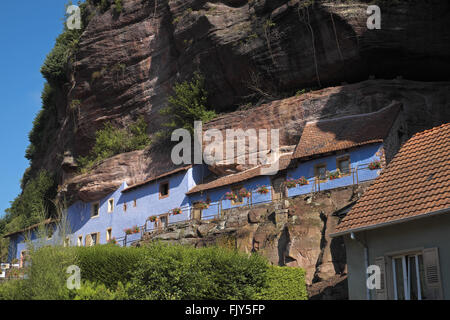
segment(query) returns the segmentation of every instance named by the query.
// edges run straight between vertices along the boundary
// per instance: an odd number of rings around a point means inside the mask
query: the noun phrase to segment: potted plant
[[[132,233],[135,234],[139,233],[140,232],[140,228],[138,226],[134,226],[132,229]]]
[[[376,160],[369,163],[368,168],[371,170],[381,169],[381,162],[380,160]]]
[[[124,231],[126,235],[130,235],[133,234],[133,230],[129,228],[125,229],[124,230]]]
[[[150,222],[156,222],[157,221],[157,217],[155,216],[151,216],[149,219]]]
[[[109,240],[108,239],[108,244],[110,244],[117,245],[117,241],[115,237],[113,238]]]
[[[261,186],[257,189],[257,193],[262,194],[268,194],[269,192],[269,190],[267,186]]]
[[[200,202],[195,203],[195,207],[198,209],[202,209],[200,210],[207,209],[209,207],[208,203],[207,203],[203,201],[198,201]]]
[[[297,181],[296,180],[292,178],[288,178],[285,182],[285,184],[288,189],[295,188],[297,184]]]
[[[171,213],[173,214],[171,215],[177,215],[182,214],[182,209],[178,207],[179,208],[172,209]]]
[[[245,188],[241,188],[239,191],[239,196],[243,198],[249,198],[251,195],[249,191]]]
[[[229,200],[233,200],[234,201],[238,200],[238,196],[233,192],[227,192],[225,195],[225,199]]]
[[[328,174],[328,178],[331,180],[337,179],[341,177],[341,174],[339,169],[335,170],[337,171],[329,172]]]
[[[297,180],[297,184],[301,186],[306,185],[310,184],[309,183],[309,181],[304,177],[302,177]]]

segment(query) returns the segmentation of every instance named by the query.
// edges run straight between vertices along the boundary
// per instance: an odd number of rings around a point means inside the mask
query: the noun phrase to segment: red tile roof
[[[443,125],[417,134],[407,141],[389,164],[337,227],[335,236],[349,232],[379,227],[385,224],[401,222],[450,210],[450,122]]]
[[[188,195],[212,189],[237,183],[248,180],[255,177],[262,175],[261,168],[264,167],[269,167],[266,165],[252,168],[242,172],[221,177],[215,180],[208,183],[202,184],[196,186],[186,193]],[[289,165],[291,161],[291,154],[281,156],[279,160],[279,171],[286,169]]]
[[[386,138],[401,109],[401,103],[395,103],[376,112],[331,119],[308,122],[305,126],[299,142],[294,153],[293,158],[302,158],[345,149],[353,147],[372,143],[381,142]]]
[[[141,187],[155,181],[183,171],[187,171],[188,169],[192,168],[192,165],[188,165],[188,166],[181,167],[165,173],[155,177],[149,179],[142,182],[128,187],[123,190],[122,193],[125,193],[137,188]]]

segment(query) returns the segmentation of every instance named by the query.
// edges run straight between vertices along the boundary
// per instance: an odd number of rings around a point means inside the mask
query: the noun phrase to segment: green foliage
[[[115,7],[114,9],[117,14],[121,13],[123,9],[123,7],[122,0],[115,0]]]
[[[153,243],[145,249],[145,256],[139,263],[134,271],[129,292],[132,299],[217,299],[250,299],[263,285],[265,281],[267,266],[266,260],[257,255],[248,256],[242,253],[221,248],[204,248],[200,249],[184,246]]]
[[[21,194],[11,203],[11,207],[6,210],[7,214],[6,221],[7,222],[4,228],[4,232],[11,232],[16,231],[37,223],[41,221],[44,212],[54,213],[52,201],[56,195],[56,185],[53,177],[46,170],[41,170],[38,174],[25,185]]]
[[[131,272],[142,257],[144,252],[138,248],[125,248],[113,245],[100,245],[102,246],[84,247],[77,248],[78,265],[81,269],[81,275],[83,279],[93,282],[99,282],[107,286],[107,288],[112,289],[116,287],[119,281],[126,283],[131,279]]]
[[[116,288],[112,290],[108,289],[104,284],[100,283],[95,283],[88,281],[82,283],[80,290],[76,290],[76,294],[74,300],[127,300],[128,297],[127,292],[129,286],[130,285],[126,286],[119,282]]]
[[[53,134],[52,134],[58,125],[57,120],[57,111],[55,95],[55,89],[50,84],[46,83],[41,96],[42,104],[42,108],[33,121],[33,127],[29,134],[29,138],[30,144],[27,149],[25,157],[30,160],[32,160],[37,156],[44,153],[51,142],[53,138]]]
[[[83,172],[90,169],[95,164],[103,160],[118,154],[138,150],[144,149],[152,143],[146,132],[147,128],[147,124],[142,116],[136,122],[131,124],[128,128],[122,129],[114,127],[111,123],[106,123],[103,129],[101,129],[96,132],[96,143],[88,156],[78,158],[78,162],[81,167]]]
[[[47,56],[41,69],[41,73],[48,82],[58,84],[62,84],[67,81],[68,64],[70,60],[76,53],[78,49],[80,36],[81,36],[83,29],[78,29],[70,30],[65,26],[63,33],[58,36],[55,43],[55,46]]]
[[[68,275],[66,271],[69,266],[75,265],[77,260],[75,248],[65,248],[61,246],[47,246],[37,249],[33,247],[29,248],[30,254],[30,266],[27,273],[28,277],[25,281],[27,291],[31,299],[36,300],[62,300],[69,299],[71,295],[70,291],[67,287],[67,281]]]
[[[22,280],[12,280],[8,281],[0,282],[0,300],[25,300],[30,298],[27,296],[26,287],[25,288],[26,283]]]
[[[208,122],[217,116],[216,113],[207,106],[207,92],[204,88],[204,78],[200,73],[196,72],[191,80],[176,84],[174,88],[174,93],[168,100],[168,106],[160,111],[161,114],[167,117],[167,121],[163,125],[166,129],[159,136],[168,137],[172,131],[179,128],[183,128],[193,132],[194,121]]]
[[[285,267],[271,266],[268,271],[268,286],[254,297],[258,300],[307,300],[308,296],[307,295],[305,280],[305,271],[299,268]]]
[[[102,245],[90,247],[77,247],[65,248],[61,246],[43,247],[37,250],[30,248],[31,262],[26,273],[28,277],[24,280],[8,282],[0,285],[0,299],[71,299],[80,300],[173,299],[223,300],[227,299],[236,300],[248,299],[267,300],[307,300],[304,269],[269,266],[266,260],[258,255],[249,255],[235,251],[217,247],[201,248],[200,249],[188,246],[153,243],[147,246],[136,248]],[[68,275],[65,270],[71,265],[78,265],[81,270],[82,285],[80,290],[69,290],[66,286]]]

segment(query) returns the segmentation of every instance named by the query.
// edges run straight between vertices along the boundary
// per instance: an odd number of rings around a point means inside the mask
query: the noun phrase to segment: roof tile
[[[375,226],[381,223],[397,221],[403,219],[430,213],[440,210],[450,208],[450,122],[435,128],[417,134],[405,143],[391,162],[369,188],[336,228],[336,234],[346,233],[356,230]]]

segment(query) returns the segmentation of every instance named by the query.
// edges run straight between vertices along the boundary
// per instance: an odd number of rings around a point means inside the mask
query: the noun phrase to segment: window
[[[70,239],[71,238],[67,237],[66,238],[64,241],[64,247],[69,247],[70,245]]]
[[[108,228],[106,232],[106,241],[109,242],[112,238],[112,229],[110,228]]]
[[[78,235],[77,242],[77,246],[80,246],[78,247],[82,246],[83,242],[83,237],[81,234],[79,237]]]
[[[236,195],[237,195],[237,200],[232,200],[231,203],[233,205],[238,205],[243,204],[243,199],[241,195],[240,197],[239,191],[244,187],[242,186],[233,186],[231,189],[232,192]]]
[[[54,228],[53,225],[49,225],[47,229],[47,240],[50,240],[53,236],[54,232]]]
[[[156,219],[155,227],[159,229],[163,229],[167,227],[168,223],[168,216],[166,215],[161,215],[163,216],[159,216],[157,220]]]
[[[90,245],[94,246],[92,245],[97,245],[99,242],[99,234],[97,233],[92,233],[91,236],[92,240],[92,244]]]
[[[94,233],[87,235],[85,241],[85,246],[88,247],[93,246],[99,243],[99,237],[100,239],[99,233]]]
[[[98,217],[99,215],[99,203],[94,203],[93,205],[92,203],[91,212],[91,217]]]
[[[315,166],[315,177],[319,179],[320,180],[326,180],[327,178],[327,168],[326,164],[319,164]]]
[[[26,262],[28,257],[28,253],[27,250],[22,250],[20,256],[19,267],[22,268],[26,266]]]
[[[350,160],[349,156],[344,156],[346,157],[341,157],[337,158],[337,168],[340,170],[341,174],[346,175],[350,174]]]
[[[416,254],[412,254],[392,257],[392,268],[393,282],[394,300],[419,300],[426,299],[425,288],[425,277],[423,257],[422,253],[418,253]]]
[[[163,182],[165,183],[161,183],[159,189],[159,198],[165,198],[169,196],[169,183],[167,182]]]
[[[114,199],[109,199],[108,202],[108,213],[112,213],[114,210]]]

